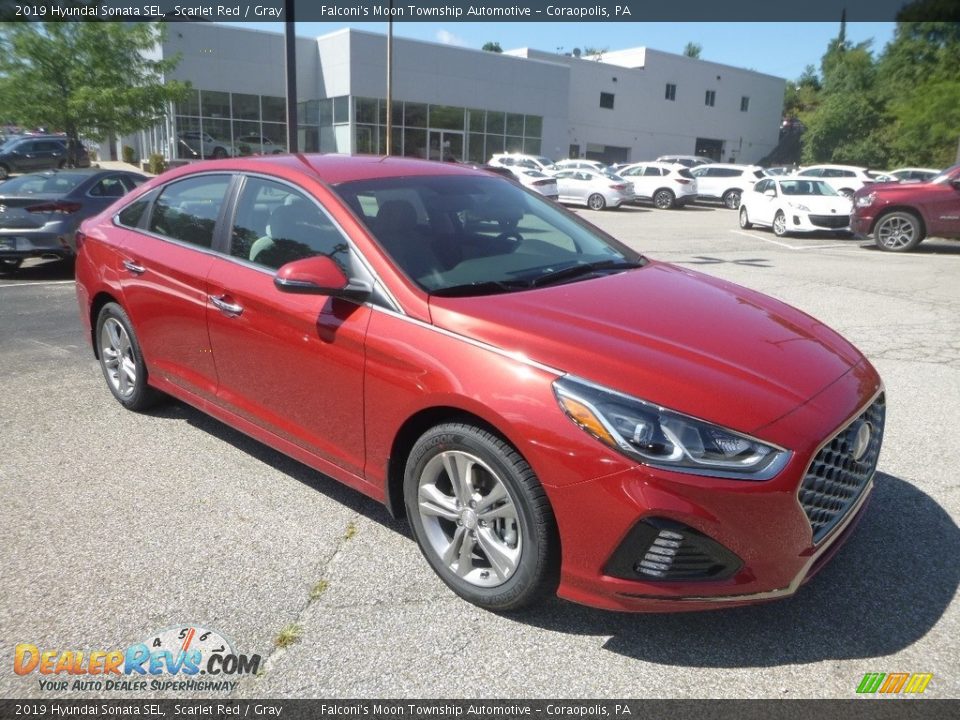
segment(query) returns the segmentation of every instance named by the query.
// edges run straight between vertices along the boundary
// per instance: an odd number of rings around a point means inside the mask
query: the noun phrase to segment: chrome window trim
[[[159,234],[146,228],[128,226],[119,221],[119,214],[128,207],[151,193],[156,192],[158,197],[170,185],[181,180],[210,176],[225,176],[232,180],[239,175],[243,181],[248,177],[258,177],[289,186],[316,204],[331,223],[344,238],[352,251],[387,299],[394,307],[391,312],[406,317],[407,315],[393,293],[371,266],[368,260],[358,249],[352,239],[319,201],[308,192],[288,180],[264,173],[239,170],[212,170],[178,177],[165,184],[156,186],[122,206],[111,216],[111,223],[116,227],[141,234],[162,241],[236,263],[271,276],[275,275],[276,271],[261,265],[215,250]],[[375,307],[381,307],[370,303],[363,303]],[[226,230],[232,233],[232,226]]]

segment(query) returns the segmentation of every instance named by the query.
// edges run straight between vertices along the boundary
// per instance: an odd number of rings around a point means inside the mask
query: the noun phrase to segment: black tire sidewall
[[[107,303],[98,314],[94,338],[97,345],[99,363],[108,388],[116,400],[127,409],[135,411],[143,410],[151,406],[156,402],[157,394],[148,384],[147,379],[148,375],[147,370],[137,336],[127,315],[121,306],[115,303]],[[103,326],[108,318],[113,318],[122,324],[128,335],[133,351],[137,376],[133,393],[127,397],[120,396],[110,381],[100,345]]]
[[[426,432],[415,444],[407,460],[404,477],[404,499],[408,520],[413,534],[424,557],[444,583],[458,595],[469,602],[492,611],[511,611],[527,605],[550,590],[554,590],[548,558],[553,549],[551,531],[555,526],[551,512],[547,522],[538,522],[534,508],[535,503],[528,488],[529,483],[540,486],[529,466],[513,448],[487,431],[467,424],[451,423],[437,426]],[[492,469],[507,488],[517,510],[523,549],[515,572],[504,584],[491,588],[477,587],[456,576],[443,563],[427,540],[418,508],[419,479],[427,462],[440,453],[451,450],[460,450],[477,456]]]

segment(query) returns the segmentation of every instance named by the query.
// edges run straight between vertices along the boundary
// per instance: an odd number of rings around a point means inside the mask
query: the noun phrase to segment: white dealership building
[[[601,57],[578,57],[529,49],[496,53],[395,37],[393,65],[393,149],[395,154],[486,162],[495,152],[516,151],[558,158],[585,157],[612,162],[643,161],[664,154],[702,154],[724,161],[754,163],[777,145],[785,81],[766,74],[645,48],[605,52]],[[190,82],[193,89],[186,101],[172,105],[168,116],[152,130],[124,140],[142,157],[157,151],[169,158],[190,157],[190,147],[209,154],[212,139],[232,153],[260,152],[270,145],[285,145],[285,108],[284,37],[276,33],[205,23],[171,23],[159,51],[164,57],[181,56],[172,77]],[[302,151],[381,153],[386,150],[386,36],[366,31],[345,29],[318,38],[297,38],[297,64],[299,145]],[[261,148],[250,141],[254,136],[265,139]],[[197,137],[209,140],[201,149]]]

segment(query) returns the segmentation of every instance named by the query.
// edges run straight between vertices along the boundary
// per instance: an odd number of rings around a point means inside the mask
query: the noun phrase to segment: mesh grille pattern
[[[846,228],[849,224],[850,220],[848,215],[810,215],[809,218],[811,223],[816,226],[828,228]]]
[[[874,474],[882,441],[885,417],[885,399],[882,394],[876,401],[827,443],[817,454],[803,478],[798,497],[812,527],[814,544],[818,542],[830,532],[845,516],[856,502]],[[855,458],[859,435],[862,443],[865,423],[869,425],[869,441],[859,460]]]

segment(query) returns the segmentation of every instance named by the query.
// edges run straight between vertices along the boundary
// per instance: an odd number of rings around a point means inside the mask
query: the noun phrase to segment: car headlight
[[[856,207],[868,207],[873,204],[876,198],[876,194],[877,193],[873,192],[856,198]]]
[[[805,212],[810,212],[809,207],[801,203],[790,202],[789,205],[793,208],[800,211]]]
[[[571,420],[606,445],[644,464],[663,469],[694,474],[746,480],[768,480],[784,468],[790,456],[789,451],[759,441],[743,434],[567,375],[554,381],[553,386],[558,403]]]

